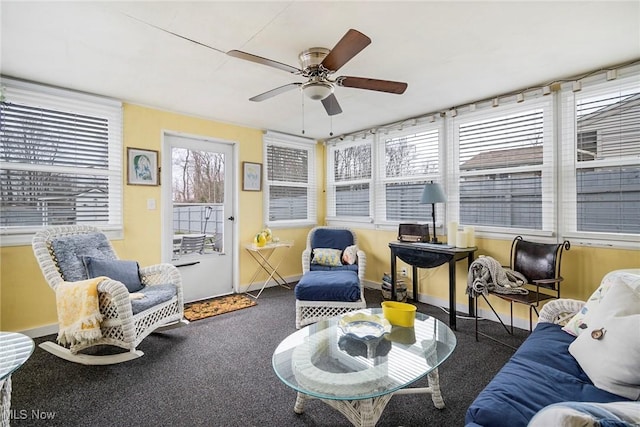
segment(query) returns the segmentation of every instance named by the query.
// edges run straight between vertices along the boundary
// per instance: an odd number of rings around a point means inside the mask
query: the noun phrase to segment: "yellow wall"
[[[56,323],[55,300],[37,265],[30,246],[0,247],[0,330],[21,331]],[[176,131],[239,143],[239,161],[262,162],[262,131],[131,105],[124,105],[124,161],[127,146],[161,151],[161,136],[163,131]],[[160,236],[161,222],[160,209],[149,211],[146,207],[146,200],[153,197],[161,207],[161,187],[124,186],[124,239],[112,242],[121,259],[137,259],[142,266],[160,262]],[[562,273],[564,278],[563,297],[585,299],[595,290],[603,276],[611,270],[626,268],[638,268],[640,264],[640,251],[609,249],[574,246],[564,255]],[[368,255],[366,280],[380,284],[383,273],[390,270],[390,252],[387,243],[396,239],[396,231],[384,231],[356,228],[360,246]],[[251,241],[253,235],[263,227],[263,192],[239,192],[239,245]],[[288,262],[283,263],[281,272],[285,277],[301,274],[301,255],[306,243],[306,236],[310,227],[291,229],[273,229],[274,234],[284,240],[295,240],[295,245],[288,254]],[[448,271],[446,265],[434,269],[419,270],[420,293],[446,301],[448,297]],[[325,217],[325,147],[318,143],[316,165],[318,200],[318,223],[323,225]],[[478,255],[487,254],[507,264],[511,241],[477,239]],[[457,268],[457,303],[466,305],[466,263],[459,262]],[[240,250],[240,284],[247,284],[255,267],[254,262],[245,251]],[[528,315],[524,309],[516,308],[515,315],[524,318]],[[508,312],[508,306],[498,303],[496,307],[500,312]]]
[[[563,253],[561,274],[565,279],[561,286],[561,297],[586,300],[598,286],[605,274],[613,270],[629,268],[640,268],[640,251],[589,247],[573,245],[570,250]],[[387,243],[397,240],[397,232],[356,229],[359,245],[367,254],[367,279],[376,283],[381,283],[383,273],[390,271],[390,251]],[[446,301],[448,300],[448,267],[444,265],[433,269],[418,269],[419,287],[419,294],[424,294]],[[484,255],[492,257],[508,266],[511,240],[493,240],[476,238],[477,251],[475,256]],[[456,276],[456,300],[458,304],[468,305],[468,298],[465,294],[467,275],[467,263],[462,261],[457,263]],[[501,313],[509,313],[509,304],[496,298],[492,298],[492,305]],[[528,309],[516,303],[514,307],[514,316],[528,319]],[[488,308],[480,299],[479,309]],[[398,260],[398,269],[405,265],[402,261]],[[446,240],[443,236],[439,236],[440,241]],[[411,276],[411,267],[407,268]]]
[[[43,278],[30,246],[0,247],[0,330],[11,331],[21,331],[56,323],[55,296]],[[262,163],[262,131],[205,120],[133,105],[124,104],[123,161],[125,160],[127,146],[161,151],[162,131],[174,131],[237,142],[239,146],[239,162],[246,161]],[[124,184],[124,239],[112,242],[120,258],[137,260],[142,266],[158,263],[161,259],[160,231],[161,227],[161,187],[131,186]],[[254,234],[263,228],[263,213],[262,192],[251,192],[239,191],[239,232],[238,245],[250,242]],[[295,245],[289,253],[290,259],[300,260],[309,227],[297,229],[273,230],[275,235],[284,240],[295,240]],[[255,263],[245,251],[240,250],[240,274],[239,281],[241,285],[247,283],[255,267]],[[282,274],[286,276],[301,274],[301,262],[282,264]],[[146,204],[147,199],[155,199],[159,209],[148,210]],[[323,158],[323,147],[318,146],[318,157]],[[318,163],[318,168],[323,168],[322,163]],[[122,183],[126,183],[125,175]]]

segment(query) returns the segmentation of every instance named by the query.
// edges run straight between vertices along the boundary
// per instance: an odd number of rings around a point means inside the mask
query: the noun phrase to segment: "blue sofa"
[[[561,317],[558,308],[569,301],[575,304],[582,302],[571,300],[556,300],[546,304],[541,312],[538,325],[512,357],[478,396],[467,410],[465,421],[467,427],[485,426],[490,427],[510,427],[527,426],[536,413],[550,405],[565,402],[597,402],[601,403],[630,401],[628,399],[595,387],[568,349],[575,337],[562,330],[562,326],[554,323]],[[578,312],[580,305],[572,309]],[[629,425],[624,423],[611,425]]]

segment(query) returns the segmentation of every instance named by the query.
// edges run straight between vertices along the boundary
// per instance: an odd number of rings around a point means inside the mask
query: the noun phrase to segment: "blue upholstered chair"
[[[302,262],[303,276],[295,287],[296,303],[296,327],[300,328],[311,323],[348,312],[366,307],[366,302],[364,297],[363,286],[366,264],[366,254],[357,247],[357,238],[354,232],[348,228],[323,226],[314,228],[308,233],[306,249],[302,252]]]

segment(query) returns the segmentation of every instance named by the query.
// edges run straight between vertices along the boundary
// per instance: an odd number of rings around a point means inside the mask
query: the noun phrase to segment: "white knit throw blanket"
[[[466,293],[474,297],[480,294],[487,295],[489,291],[504,294],[528,294],[529,291],[523,287],[527,280],[521,273],[501,266],[499,262],[493,258],[488,256],[481,256],[472,263],[469,269],[467,288]]]

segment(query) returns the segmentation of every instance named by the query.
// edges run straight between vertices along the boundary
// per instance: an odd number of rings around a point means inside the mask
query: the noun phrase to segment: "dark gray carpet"
[[[12,426],[245,426],[349,426],[348,421],[338,412],[318,400],[308,401],[304,415],[296,415],[293,411],[296,393],[281,382],[274,373],[271,364],[272,353],[282,339],[295,331],[295,300],[293,291],[277,287],[266,289],[258,301],[257,306],[194,322],[187,327],[147,337],[138,348],[146,353],[143,357],[127,363],[108,366],[83,366],[62,360],[38,348],[24,366],[13,375]],[[446,408],[439,410],[434,408],[429,395],[402,395],[392,397],[377,426],[463,426],[466,408],[512,354],[514,350],[484,338],[474,341],[474,321],[458,318],[457,344],[454,354],[440,367],[440,380]],[[448,316],[441,308],[418,303],[419,311],[447,322]],[[379,291],[366,290],[367,305],[379,307],[381,296]],[[495,323],[484,321],[481,328],[506,338],[506,333]],[[526,332],[518,330],[510,343],[518,346],[526,336]],[[35,340],[36,344],[56,338],[51,336]],[[427,386],[424,378],[415,386]]]

